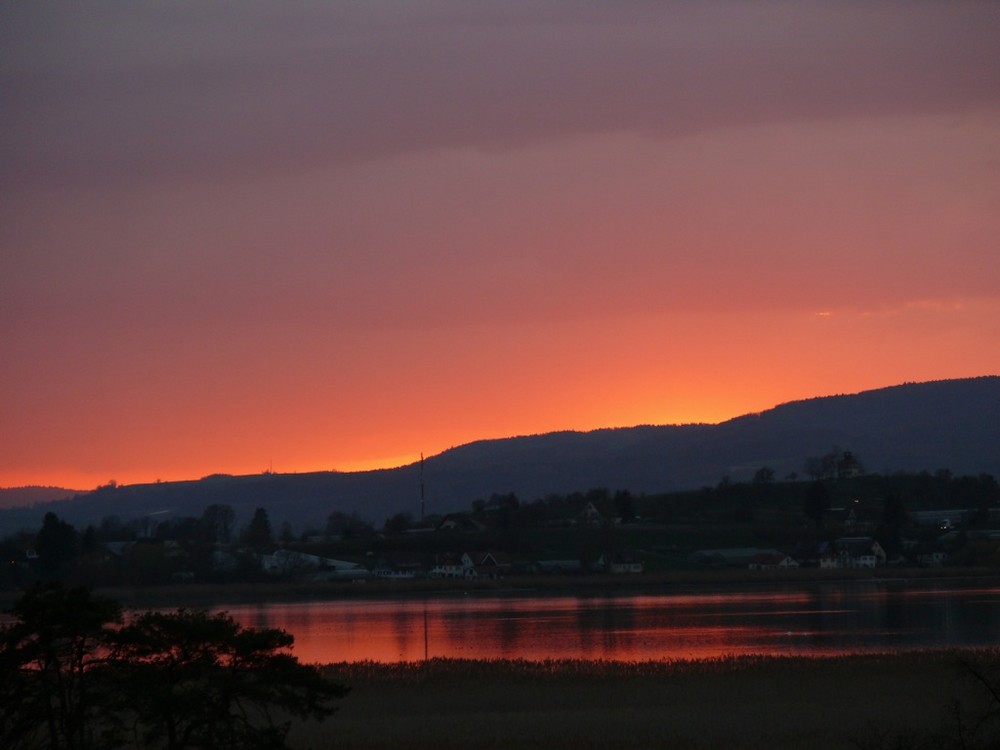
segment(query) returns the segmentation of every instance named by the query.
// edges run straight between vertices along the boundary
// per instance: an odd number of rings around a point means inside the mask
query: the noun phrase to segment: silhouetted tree
[[[229,544],[232,538],[232,534],[235,523],[235,514],[232,507],[226,504],[213,504],[206,507],[202,514],[201,525],[209,543],[214,544]]]
[[[45,514],[42,527],[36,536],[35,547],[38,557],[39,567],[44,573],[55,574],[63,571],[78,554],[78,542],[77,533],[73,526],[59,518],[55,513],[50,511]]]
[[[130,541],[135,539],[135,534],[134,529],[130,529],[124,525],[119,517],[114,515],[110,515],[102,517],[98,531],[98,537],[101,542],[120,541]]]
[[[16,621],[0,632],[0,746],[10,749],[38,747],[73,750],[94,747],[113,747],[116,743],[112,741],[114,723],[109,715],[113,701],[107,685],[101,679],[99,669],[105,662],[112,631],[109,626],[121,622],[121,606],[113,600],[93,595],[86,587],[67,588],[58,582],[37,585],[25,593],[11,609]]]
[[[824,483],[819,480],[812,482],[805,498],[803,510],[804,514],[814,522],[817,528],[821,527],[824,515],[830,506],[830,499]]]
[[[399,512],[386,520],[383,527],[386,533],[396,534],[401,533],[412,526],[413,520],[411,513]]]
[[[624,523],[630,523],[634,521],[636,517],[634,499],[630,492],[626,490],[619,490],[615,495],[613,500],[615,511]]]
[[[504,494],[496,493],[492,494],[485,507],[488,510],[495,510],[506,511],[517,510],[520,505],[519,499],[515,493],[511,492]]]
[[[907,519],[905,507],[899,495],[893,492],[889,492],[884,499],[881,517],[880,521],[875,531],[875,537],[886,552],[891,557],[900,553],[902,549],[902,535],[901,530]]]
[[[833,446],[830,451],[823,455],[810,457],[806,459],[805,469],[807,474],[815,480],[820,480],[834,477],[837,470],[837,463],[841,456],[841,451],[837,446]]]
[[[148,540],[140,540],[129,550],[128,565],[129,572],[139,584],[158,584],[167,582],[174,571],[172,558],[168,555],[168,548],[165,543]]]
[[[755,473],[752,480],[749,504],[751,505],[764,502],[769,498],[775,478],[775,474],[774,470],[766,466],[762,466]]]
[[[864,466],[855,454],[850,451],[845,451],[836,458],[836,473],[838,478],[857,476],[864,473]]]
[[[177,750],[184,748],[284,748],[292,717],[322,719],[336,712],[330,701],[347,693],[345,687],[326,681],[314,667],[300,664],[287,650],[294,639],[281,629],[245,629],[226,614],[210,615],[202,611],[180,610],[174,613],[148,612],[116,633],[115,674],[131,696],[130,706],[137,719],[137,733],[145,746]]]
[[[883,505],[882,518],[882,522],[887,525],[898,527],[906,522],[906,510],[903,501],[897,493],[893,492],[889,492],[885,498]]]
[[[50,582],[27,591],[11,610],[17,621],[0,629],[0,746],[7,750],[77,750],[128,747],[173,750],[199,748],[282,750],[293,718],[322,719],[334,714],[333,700],[346,694],[346,687],[325,680],[315,667],[303,665],[288,652],[293,637],[281,630],[243,628],[226,614],[212,615],[199,611],[153,612],[140,615],[123,628],[120,604],[82,589]]]
[[[258,507],[242,536],[241,542],[255,551],[259,555],[267,549],[273,546],[273,538],[271,526],[266,509]]]
[[[339,537],[345,539],[351,539],[366,534],[372,530],[370,525],[363,520],[356,512],[348,514],[340,511],[334,511],[328,516],[326,526],[326,535],[333,537]]]
[[[85,530],[80,540],[80,552],[82,555],[89,556],[95,555],[98,551],[98,538],[96,528],[92,525],[88,525]]]

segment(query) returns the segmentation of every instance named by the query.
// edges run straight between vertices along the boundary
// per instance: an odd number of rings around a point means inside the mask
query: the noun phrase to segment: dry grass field
[[[956,701],[966,717],[982,717],[987,698],[982,684],[972,677],[955,653],[936,652],[813,659],[747,657],[698,662],[629,664],[575,661],[546,663],[437,660],[413,665],[335,665],[325,668],[330,677],[353,687],[337,714],[324,725],[298,725],[292,738],[296,748],[378,750],[398,748],[445,750],[471,749],[694,748],[856,750],[945,746],[955,735],[954,721]],[[991,675],[1000,674],[1000,651],[971,654],[974,663]]]

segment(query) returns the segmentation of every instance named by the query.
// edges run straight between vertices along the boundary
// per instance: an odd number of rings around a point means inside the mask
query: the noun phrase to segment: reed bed
[[[625,662],[572,660],[539,661],[433,659],[425,662],[396,664],[362,663],[327,665],[324,674],[353,688],[337,715],[323,725],[299,725],[293,737],[297,748],[374,750],[401,748],[446,750],[476,748],[506,749],[631,748],[811,748],[835,750],[890,747],[920,747],[947,732],[956,703],[968,712],[982,711],[983,689],[962,664],[971,660],[982,670],[1000,674],[1000,651],[932,651],[902,654],[873,654],[824,658],[738,656],[696,661]]]
[[[466,659],[437,657],[421,661],[389,663],[374,661],[344,662],[319,667],[325,674],[340,681],[358,680],[402,682],[423,682],[441,679],[475,678],[586,679],[634,679],[644,677],[671,677],[694,674],[727,674],[759,669],[835,668],[839,666],[870,669],[895,665],[904,660],[911,664],[944,664],[955,665],[972,659],[977,663],[992,663],[1000,660],[1000,650],[988,649],[955,651],[927,649],[904,654],[897,652],[879,652],[822,657],[754,655],[726,655],[705,659],[680,659],[636,661],[569,659],[532,660],[524,659]]]

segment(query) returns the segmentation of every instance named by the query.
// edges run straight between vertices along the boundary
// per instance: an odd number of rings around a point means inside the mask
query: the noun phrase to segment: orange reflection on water
[[[354,600],[232,607],[228,611],[245,625],[286,629],[296,637],[294,653],[305,662],[376,661],[384,662],[415,661],[435,657],[482,659],[596,659],[634,661],[673,659],[698,659],[747,654],[825,655],[897,648],[900,635],[914,631],[913,618],[919,613],[906,598],[888,592],[820,590],[626,597],[462,597],[396,600]],[[915,647],[926,637],[917,627]],[[954,616],[943,617],[943,622],[954,629]],[[951,599],[928,597],[930,604]]]

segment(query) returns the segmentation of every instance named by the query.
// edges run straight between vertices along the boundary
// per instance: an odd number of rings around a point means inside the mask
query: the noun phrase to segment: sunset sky
[[[0,487],[38,484],[80,487],[229,474],[395,466],[476,439],[596,427],[719,421],[791,400],[926,380],[1000,373],[1000,5],[995,1],[580,2],[340,0],[50,3],[13,0],[0,7]]]

